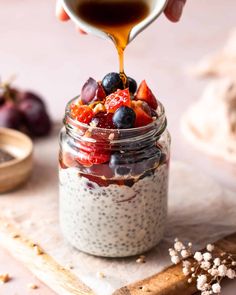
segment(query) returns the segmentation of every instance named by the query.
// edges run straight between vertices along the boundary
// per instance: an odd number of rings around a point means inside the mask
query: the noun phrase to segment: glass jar
[[[162,238],[167,215],[167,204],[170,137],[166,127],[166,120],[164,108],[160,103],[157,111],[158,119],[146,126],[137,128],[120,130],[99,128],[90,126],[77,122],[70,117],[69,106],[73,101],[67,105],[64,123],[65,125],[60,134],[59,176],[60,184],[60,226],[65,237],[75,248],[93,255],[108,257],[122,257],[140,254],[154,247]]]

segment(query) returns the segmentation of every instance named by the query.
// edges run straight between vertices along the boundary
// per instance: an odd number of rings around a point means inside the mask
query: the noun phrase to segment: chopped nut
[[[30,283],[26,286],[30,289],[35,289],[33,290],[38,289],[38,286],[36,284]]]
[[[96,114],[100,112],[105,112],[106,110],[104,105],[100,103],[98,103],[93,109],[94,114]]]
[[[97,272],[96,274],[97,278],[101,278],[99,279],[105,278],[105,274],[101,272]]]
[[[0,277],[0,283],[4,284],[5,283],[9,282],[11,278],[10,277],[8,273],[4,274],[1,274]]]

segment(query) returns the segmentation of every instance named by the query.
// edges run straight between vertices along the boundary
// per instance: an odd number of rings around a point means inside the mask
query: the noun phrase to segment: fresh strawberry
[[[131,99],[128,87],[127,89],[122,90],[118,90],[108,96],[107,97],[105,103],[105,107],[108,112],[113,113],[120,107],[122,106],[126,106],[130,107],[131,105]]]
[[[135,105],[134,110],[136,114],[135,127],[139,127],[148,125],[149,124],[154,121],[153,120],[152,117],[151,117],[145,112],[141,106],[136,106]]]
[[[143,80],[140,85],[137,92],[135,99],[138,100],[142,100],[148,103],[148,104],[152,109],[156,110],[158,105],[157,101],[154,95],[151,90],[148,86],[145,80]]]
[[[89,167],[95,164],[102,164],[108,162],[110,158],[110,154],[109,153],[105,153],[99,150],[95,150],[90,152],[84,150],[80,150],[80,151],[76,159],[79,163],[86,167]]]
[[[81,105],[73,104],[71,106],[71,112],[72,118],[73,118],[82,123],[89,124],[91,121],[93,117],[93,112],[91,108],[85,105]]]
[[[95,143],[89,142],[81,141],[79,145],[80,149],[76,159],[79,163],[87,167],[89,167],[95,164],[102,164],[108,162],[110,159],[110,152],[107,148],[108,143],[100,137],[96,135],[93,135],[93,139],[97,139],[98,142],[103,142],[103,146],[102,143],[100,146]]]

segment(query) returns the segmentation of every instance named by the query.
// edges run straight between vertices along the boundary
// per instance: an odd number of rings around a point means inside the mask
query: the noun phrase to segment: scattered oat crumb
[[[146,262],[146,258],[145,260],[146,257],[143,255],[142,255],[136,260],[136,264],[137,263],[141,264]]]
[[[74,266],[70,264],[68,264],[64,267],[67,269],[74,269]]]
[[[110,141],[114,140],[115,135],[113,134],[115,133],[111,133],[108,138],[109,138]]]
[[[97,272],[96,276],[101,279],[104,278],[105,278],[105,274],[101,272]]]
[[[37,255],[42,255],[44,253],[42,249],[37,245],[32,246],[34,247],[34,250]]]
[[[144,287],[143,285],[142,289],[141,287],[142,291],[147,292],[151,292],[150,288],[149,287],[145,285]]]
[[[12,236],[12,238],[16,239],[20,237],[20,235],[15,233],[13,233]]]
[[[10,277],[8,273],[4,274],[0,274],[0,283],[4,284],[5,283],[9,282],[11,278]]]
[[[30,289],[34,289],[34,290],[39,288],[36,284],[32,283],[30,283],[26,286]]]

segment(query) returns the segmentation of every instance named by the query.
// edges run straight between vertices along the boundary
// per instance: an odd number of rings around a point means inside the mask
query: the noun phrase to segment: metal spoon
[[[80,28],[87,33],[88,33],[110,40],[111,38],[108,34],[86,22],[78,16],[77,12],[78,2],[79,0],[65,0],[61,0],[64,8],[66,12],[70,17],[76,24]],[[163,12],[168,2],[168,0],[145,0],[150,8],[150,12],[148,16],[142,21],[135,26],[133,28],[130,33],[129,37],[128,42],[129,43],[143,30],[148,26],[155,20],[157,19],[159,15]],[[119,1],[125,1],[123,0],[115,0],[116,2]],[[80,0],[81,1],[90,1],[88,0]],[[113,0],[106,0],[109,1],[115,1]],[[97,0],[100,1],[102,0]]]

